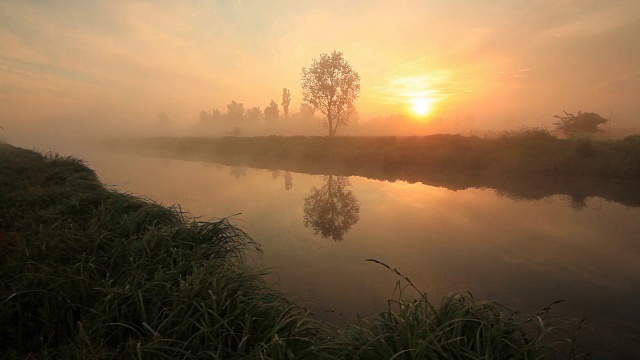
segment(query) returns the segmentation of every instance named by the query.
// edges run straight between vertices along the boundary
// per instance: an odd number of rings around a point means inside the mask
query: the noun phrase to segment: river
[[[436,304],[445,295],[454,291],[470,291],[476,299],[493,301],[532,316],[556,300],[565,300],[551,309],[550,315],[572,328],[586,317],[579,335],[587,348],[600,358],[640,358],[635,351],[640,345],[640,208],[630,205],[636,201],[622,202],[587,194],[580,199],[560,194],[546,196],[533,200],[490,188],[451,189],[417,182],[376,180],[358,176],[312,175],[276,169],[260,169],[203,162],[153,158],[98,149],[66,149],[62,145],[56,150],[85,159],[106,185],[122,191],[144,196],[166,205],[179,204],[181,208],[204,220],[226,217],[251,235],[261,246],[263,254],[250,256],[249,262],[270,270],[267,279],[321,319],[340,324],[386,309],[388,300],[398,297],[397,284],[406,285],[406,281],[388,269],[367,259],[384,262],[406,276]],[[409,298],[417,295],[407,288],[402,295]]]

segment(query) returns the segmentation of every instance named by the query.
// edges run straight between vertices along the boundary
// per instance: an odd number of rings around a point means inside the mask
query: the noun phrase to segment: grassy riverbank
[[[428,174],[447,173],[482,175],[517,176],[574,177],[598,179],[617,179],[640,180],[640,136],[635,135],[619,140],[559,139],[542,130],[533,129],[505,134],[497,138],[466,137],[458,135],[437,135],[399,138],[395,137],[276,137],[177,138],[173,137],[132,139],[127,141],[113,141],[111,145],[129,148],[157,156],[227,163],[239,162],[256,167],[270,167],[308,173],[314,168],[322,168],[325,173],[367,176],[371,174],[395,174],[424,172]]]
[[[145,199],[106,189],[93,172],[79,160],[54,154],[43,155],[0,143],[0,323],[0,358],[31,359],[75,358],[206,359],[390,359],[542,359],[568,355],[572,343],[558,340],[543,317],[519,318],[495,304],[475,301],[469,294],[452,294],[436,308],[424,297],[417,301],[392,300],[388,311],[343,328],[317,321],[282,294],[275,291],[264,282],[259,271],[244,265],[243,256],[248,252],[259,251],[259,245],[225,219],[203,223],[193,219],[176,207],[166,208]]]

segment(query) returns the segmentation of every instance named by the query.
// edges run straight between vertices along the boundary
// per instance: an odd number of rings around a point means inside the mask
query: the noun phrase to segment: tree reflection
[[[285,190],[289,191],[293,186],[293,180],[292,176],[289,171],[286,171],[284,175],[284,182]]]
[[[289,191],[293,186],[293,178],[290,172],[289,171],[285,171],[284,176],[284,186],[286,191]],[[280,170],[271,170],[272,178],[274,180],[276,180],[280,175]]]
[[[234,176],[237,180],[238,179],[247,175],[247,167],[241,166],[233,166],[231,169],[230,174]]]
[[[344,235],[349,231],[351,227],[359,221],[359,201],[350,189],[351,185],[347,177],[330,175],[325,177],[326,183],[319,189],[314,186],[304,200],[304,223],[306,227],[310,227],[314,230],[315,234],[319,234],[324,238],[330,237],[336,241],[342,240]]]

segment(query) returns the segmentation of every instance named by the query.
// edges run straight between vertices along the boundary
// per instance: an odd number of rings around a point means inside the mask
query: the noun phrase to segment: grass
[[[493,304],[475,301],[469,294],[452,294],[437,309],[424,296],[414,301],[404,301],[401,296],[390,303],[389,310],[343,328],[315,320],[288,297],[272,289],[263,279],[259,271],[244,264],[244,255],[251,251],[260,251],[258,244],[227,220],[201,221],[191,218],[178,207],[164,207],[146,199],[105,189],[93,171],[76,158],[36,153],[0,143],[0,324],[0,358],[15,359],[349,359],[510,359],[514,358],[545,359],[568,354],[551,338],[555,330],[547,328],[543,315],[534,321],[518,320],[508,311]]]
[[[408,283],[402,288],[398,282],[399,299],[389,302],[389,309],[371,318],[362,320],[356,324],[349,326],[343,333],[346,338],[347,358],[360,359],[378,358],[383,359],[525,359],[580,358],[575,340],[570,333],[563,333],[569,337],[555,336],[565,330],[549,328],[547,322],[543,318],[556,302],[532,317],[521,317],[496,303],[476,301],[470,293],[454,293],[444,298],[437,308],[428,299],[426,294],[418,289],[409,278],[384,263],[374,259],[367,259],[390,269]],[[405,301],[402,294],[408,286],[420,294],[417,300]]]
[[[436,135],[400,138],[394,137],[277,137],[175,138],[149,138],[110,142],[115,146],[126,147],[151,154],[188,160],[193,159],[218,162],[230,165],[242,163],[255,167],[277,168],[299,172],[365,176],[375,178],[405,174],[444,173],[510,176],[527,176],[582,177],[597,179],[617,179],[640,180],[640,143],[637,136],[630,136],[621,140],[559,139],[540,129],[526,129],[521,131],[505,133],[496,138],[465,137],[460,135]]]
[[[346,176],[360,176],[383,181],[404,181],[445,188],[456,191],[471,188],[494,188],[499,195],[515,199],[536,200],[555,195],[564,195],[575,209],[583,208],[587,197],[599,197],[628,206],[636,207],[640,205],[640,135],[632,135],[620,140],[558,139],[539,128],[504,133],[494,138],[465,137],[457,135],[440,135],[398,138],[394,137],[271,137],[185,138],[150,138],[113,141],[108,143],[115,150],[127,149],[139,154],[192,161],[207,161],[232,166],[245,166],[310,174]]]

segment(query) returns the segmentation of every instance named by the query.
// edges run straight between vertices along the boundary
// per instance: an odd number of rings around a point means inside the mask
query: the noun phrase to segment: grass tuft
[[[567,333],[563,330],[549,326],[545,318],[552,306],[560,302],[555,302],[533,317],[518,317],[517,314],[499,304],[475,300],[470,293],[453,293],[443,298],[439,306],[434,306],[409,278],[385,263],[375,259],[366,259],[394,272],[408,283],[404,288],[398,283],[399,294],[397,300],[389,301],[388,310],[350,326],[341,333],[345,347],[343,358],[356,359],[528,359],[579,358],[575,337],[566,337]],[[411,287],[421,295],[415,300],[405,300],[403,294],[407,287]]]

